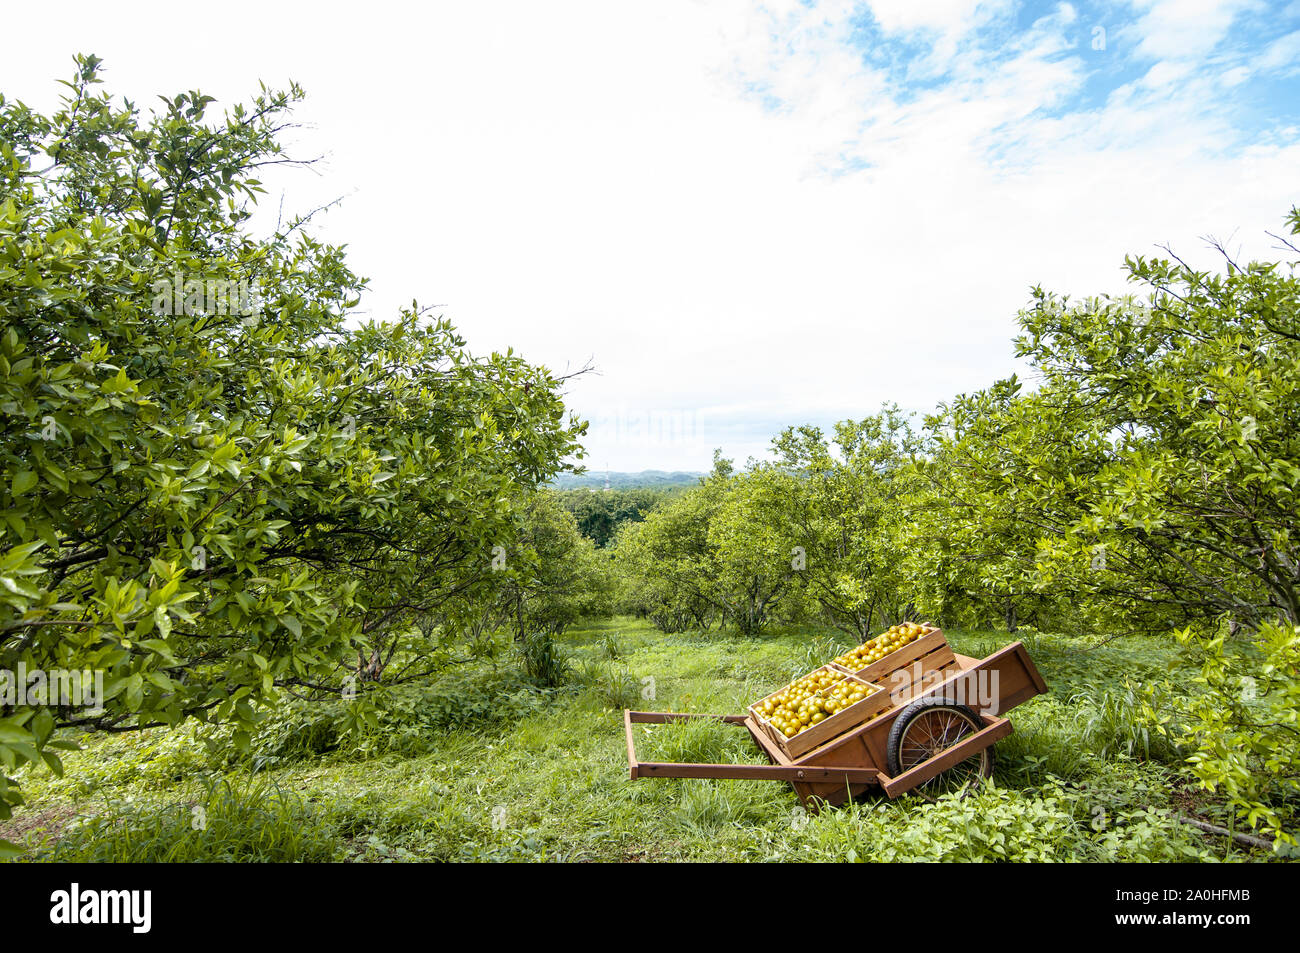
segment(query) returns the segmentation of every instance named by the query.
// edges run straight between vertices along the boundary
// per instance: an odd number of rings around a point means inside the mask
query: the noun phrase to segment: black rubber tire
[[[937,708],[953,711],[964,719],[975,732],[985,726],[978,714],[967,706],[939,699],[922,699],[911,704],[900,713],[892,724],[887,743],[887,768],[891,777],[898,777],[907,769],[902,763],[901,746],[909,726],[925,713]],[[992,777],[994,762],[993,745],[974,756],[984,759],[978,771],[982,778]],[[932,781],[943,777],[944,771]]]

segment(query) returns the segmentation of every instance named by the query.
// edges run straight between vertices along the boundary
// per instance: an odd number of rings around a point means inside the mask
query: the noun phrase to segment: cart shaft
[[[789,764],[761,765],[668,762],[642,762],[637,757],[632,725],[637,723],[656,724],[694,719],[709,719],[735,725],[746,725],[747,717],[743,715],[712,715],[708,714],[644,712],[625,710],[624,718],[630,777],[634,779],[645,777],[704,779],[728,779],[773,780],[791,782],[876,783],[880,772],[870,767],[801,766]]]

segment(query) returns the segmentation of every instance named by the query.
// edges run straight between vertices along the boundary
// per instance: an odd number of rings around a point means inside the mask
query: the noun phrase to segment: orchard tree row
[[[950,627],[1033,627],[1080,634],[1178,636],[1203,667],[1200,683],[1179,708],[1145,707],[1154,730],[1176,735],[1205,785],[1225,791],[1246,822],[1279,833],[1282,816],[1300,805],[1300,315],[1299,251],[1291,238],[1277,236],[1288,261],[1238,263],[1224,252],[1221,273],[1200,272],[1178,259],[1127,259],[1127,271],[1142,295],[1072,301],[1037,289],[1019,319],[1016,353],[1032,365],[1033,388],[1012,377],[941,406],[918,424],[891,406],[875,416],[842,422],[829,437],[815,427],[790,428],[773,440],[774,459],[737,472],[723,459],[704,483],[622,528],[615,548],[626,606],[667,631],[725,625],[752,636],[775,622],[825,622],[862,638],[899,619],[925,617]],[[1300,234],[1300,210],[1288,216],[1289,236]]]
[[[863,636],[886,620],[923,614],[953,625],[1164,631],[1174,627],[1258,632],[1271,623],[1300,623],[1300,549],[1294,534],[1300,485],[1300,286],[1291,264],[1225,262],[1225,274],[1198,273],[1180,261],[1129,259],[1127,269],[1146,295],[1069,301],[1035,288],[1032,306],[1021,313],[1016,352],[1032,364],[1035,388],[1012,377],[941,406],[919,423],[891,405],[871,417],[839,423],[831,436],[812,426],[792,427],[773,439],[773,461],[751,462],[741,473],[719,456],[708,479],[620,528],[616,548],[636,608],[668,630],[726,624],[754,634],[775,620],[817,619]],[[1291,233],[1300,232],[1300,211],[1291,211]]]

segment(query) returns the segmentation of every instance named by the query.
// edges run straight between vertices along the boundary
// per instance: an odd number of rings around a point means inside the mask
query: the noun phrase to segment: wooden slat
[[[787,765],[793,763],[781,748],[769,736],[756,721],[751,718],[745,722],[755,740],[760,747],[775,763]]]
[[[936,629],[882,658],[855,672],[855,675],[868,681],[876,682],[902,667],[931,652],[946,650],[951,656],[951,650],[941,629]]]
[[[892,724],[892,719],[882,716],[871,723],[875,728],[870,727],[860,732],[857,736],[870,756],[869,763],[879,767],[887,766],[887,740],[889,728]]]
[[[976,754],[1012,733],[1012,723],[1003,718],[996,718],[993,723],[969,736],[950,748],[895,777],[881,783],[889,798],[894,798],[931,779],[943,771]]]
[[[876,767],[883,767],[886,763],[886,739],[893,721],[907,705],[919,698],[944,698],[959,680],[971,679],[970,685],[961,691],[971,703],[977,698],[975,690],[978,672],[997,669],[999,673],[998,713],[1003,713],[1039,693],[1039,685],[1046,689],[1045,684],[1033,664],[1022,644],[1017,641],[967,668],[954,667],[947,678],[915,696],[899,700],[892,708],[800,758],[801,763],[821,763],[827,760],[842,763],[853,761],[855,757],[840,758],[840,745],[849,745],[855,756],[858,749],[852,747],[855,739],[861,738]]]
[[[901,706],[918,696],[917,684],[928,681],[942,681],[963,671],[950,651],[940,649],[930,653],[900,667],[880,680],[890,689],[891,702],[895,706]],[[940,673],[940,678],[934,679],[935,673]]]
[[[631,711],[625,709],[624,714],[624,718],[627,752],[629,766],[630,778],[634,780],[638,778],[637,765],[637,760],[632,725]]]
[[[890,706],[889,693],[884,687],[862,682],[866,686],[877,689],[860,701],[812,726],[785,741],[784,748],[794,760],[858,725],[870,720]],[[846,680],[862,681],[851,675],[845,675]]]
[[[1031,680],[1037,689],[1039,694],[1046,694],[1049,689],[1043,677],[1022,642],[1018,641],[1010,647],[1015,649]]]
[[[641,724],[661,724],[700,718],[716,720],[728,724],[744,724],[747,716],[739,715],[717,715],[694,713],[683,713],[645,712],[624,710],[624,722],[630,778],[634,780],[639,777],[641,764],[637,758],[632,725],[636,723]]]
[[[982,673],[986,679],[997,673],[997,691],[996,708],[988,709],[995,714],[1002,714],[1045,690],[1046,686],[1021,643],[1016,642],[981,660],[975,667],[955,672],[952,677],[924,689],[916,698],[943,698],[965,704],[974,709],[983,709],[979,704],[978,681]]]
[[[776,780],[794,782],[875,783],[879,771],[870,767],[822,767],[791,765],[767,765],[637,762],[638,777],[658,777],[708,779]]]
[[[631,779],[648,777],[775,780],[793,782],[825,781],[864,784],[873,784],[878,773],[874,767],[852,766],[802,766],[790,763],[779,750],[768,749],[761,738],[756,738],[767,754],[779,762],[774,765],[644,762],[637,759],[632,725],[636,723],[659,724],[696,717],[712,718],[746,726],[754,735],[754,729],[744,716],[715,716],[686,713],[657,713],[624,711],[624,724]]]
[[[694,719],[709,719],[731,724],[743,724],[746,720],[746,716],[737,714],[722,715],[702,713],[648,712],[635,711],[626,711],[632,723],[660,724],[664,723]]]
[[[861,735],[869,751],[875,754],[877,764],[883,764],[885,753],[885,736],[893,719],[906,707],[923,694],[915,692],[910,679],[906,685],[889,693],[889,706],[882,709],[858,726],[824,742],[813,752],[834,749],[839,741]],[[964,672],[953,660],[946,669],[923,668],[922,677],[939,670],[943,677],[935,681],[937,686]]]
[[[884,693],[876,692],[853,707],[837,714],[791,738],[786,738],[760,712],[761,704],[779,692],[773,692],[749,707],[750,717],[760,731],[791,758],[803,759],[811,752],[834,745],[836,739],[862,726],[901,709],[900,695],[910,702],[912,680],[935,671],[958,673],[962,670],[941,629],[936,629],[855,673],[836,663],[829,663],[813,672],[827,669],[844,672],[857,679],[886,689]],[[892,673],[907,669],[901,678]]]

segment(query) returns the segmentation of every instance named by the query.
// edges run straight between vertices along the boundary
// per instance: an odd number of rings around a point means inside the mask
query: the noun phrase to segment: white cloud
[[[1249,79],[1252,71],[1247,67],[1243,66],[1237,66],[1224,72],[1220,77],[1220,81],[1224,87],[1231,88],[1239,85]]]
[[[913,0],[869,0],[871,15],[887,35],[924,33],[931,46],[930,53],[914,63],[910,71],[913,76],[928,77],[944,74],[961,65],[960,51],[966,38],[978,27],[1010,11],[1014,5],[1006,0],[989,1],[985,0],[934,0],[920,4]]]
[[[1141,85],[1156,90],[1176,85],[1191,75],[1194,71],[1194,67],[1186,61],[1175,61],[1163,60],[1153,65],[1141,80]]]
[[[1258,68],[1265,71],[1284,70],[1291,74],[1300,69],[1300,29],[1280,37],[1268,45],[1257,61]]]
[[[949,50],[944,82],[906,89],[854,45],[852,3],[770,5],[667,0],[649,7],[602,3],[400,6],[317,3],[309,13],[263,4],[227,4],[220,18],[167,5],[127,22],[90,3],[70,12],[59,32],[45,29],[33,7],[10,11],[13,32],[33,38],[0,63],[0,89],[36,105],[53,96],[74,51],[93,51],[107,59],[109,86],[146,104],[154,93],[199,87],[227,102],[245,97],[257,81],[300,80],[309,91],[296,151],[329,153],[319,175],[276,176],[271,202],[304,209],[347,193],[347,203],[321,220],[325,238],[348,243],[355,267],[375,280],[367,305],[380,316],[413,298],[443,304],[476,350],[510,346],[559,370],[593,356],[602,374],[572,382],[572,405],[595,422],[594,466],[705,469],[716,444],[743,460],[782,424],[863,415],[887,399],[919,409],[1015,370],[1010,344],[1016,312],[1035,283],[1078,294],[1123,289],[1122,257],[1170,239],[1195,256],[1200,235],[1233,231],[1261,256],[1293,196],[1297,130],[1241,143],[1218,79],[1233,63],[1161,83],[1132,83],[1095,109],[1065,110],[1094,68],[1086,24],[1064,4],[1022,33],[981,39],[980,24],[1001,23],[999,7],[872,4],[881,27]],[[1171,35],[1224,37],[1225,14],[1217,5],[1185,12],[1146,5],[1143,48],[1161,59],[1187,59]]]
[[[1215,49],[1224,38],[1237,15],[1245,10],[1259,7],[1257,0],[1138,0],[1135,6],[1144,12],[1136,24],[1136,30],[1142,37],[1139,47],[1139,54],[1159,59],[1192,59],[1201,58]]]

